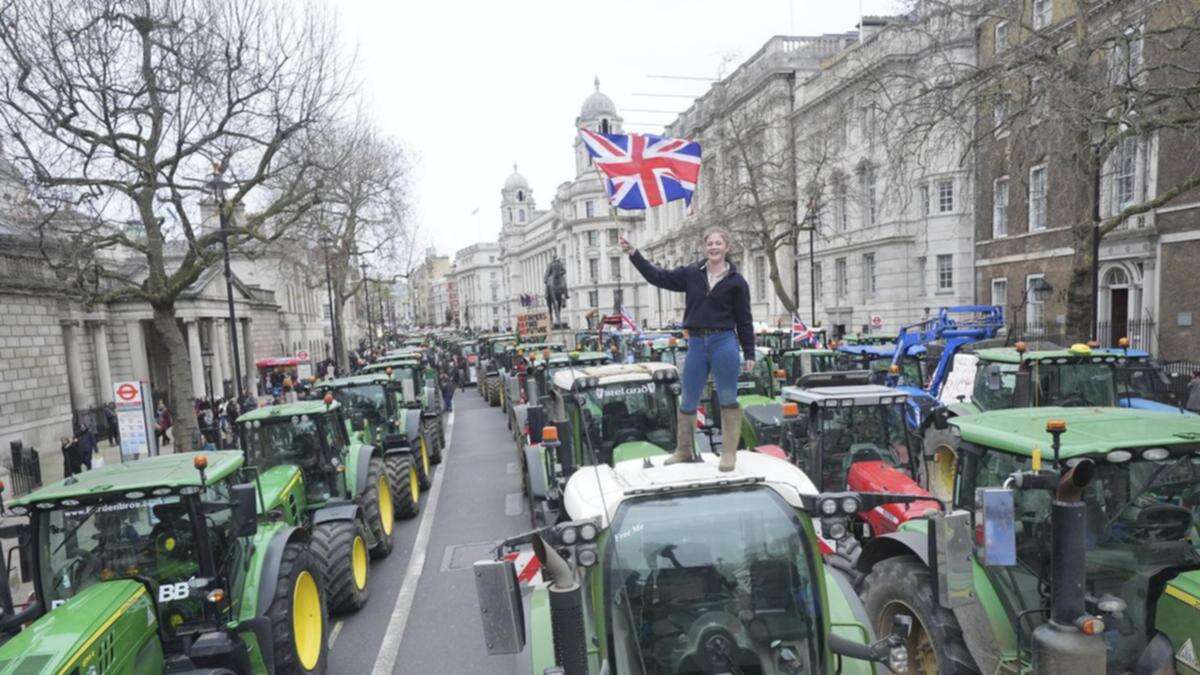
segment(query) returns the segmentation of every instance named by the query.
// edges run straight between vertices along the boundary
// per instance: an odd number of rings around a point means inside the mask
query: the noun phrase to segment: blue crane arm
[[[946,340],[945,348],[940,355],[928,388],[930,395],[937,397],[954,355],[960,347],[975,341],[995,337],[1004,325],[1003,307],[991,305],[964,305],[941,308],[937,315],[901,328],[896,340],[896,349],[893,355],[892,366],[899,366],[902,358],[912,347],[931,343],[940,340]],[[895,376],[889,374],[889,383],[893,385]]]

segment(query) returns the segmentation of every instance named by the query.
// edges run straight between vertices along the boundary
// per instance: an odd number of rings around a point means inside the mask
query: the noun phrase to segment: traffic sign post
[[[313,369],[309,352],[305,350],[300,350],[296,352],[295,358],[300,362],[297,365],[297,377],[301,380],[307,380],[312,377]]]
[[[122,462],[158,454],[157,439],[153,432],[155,421],[149,384],[136,381],[125,381],[113,383],[114,401],[120,439],[121,458]]]

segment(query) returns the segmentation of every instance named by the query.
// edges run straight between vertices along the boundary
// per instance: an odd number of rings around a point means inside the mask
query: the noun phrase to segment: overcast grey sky
[[[859,19],[859,3],[854,0],[648,0],[612,0],[583,3],[574,0],[442,1],[411,3],[392,0],[334,0],[348,49],[356,50],[358,74],[367,106],[383,130],[402,141],[415,155],[415,215],[425,241],[446,255],[479,240],[494,240],[499,230],[499,191],[514,162],[530,182],[539,207],[548,208],[557,185],[574,177],[572,151],[575,119],[596,75],[632,131],[657,131],[674,116],[631,109],[683,111],[691,99],[634,96],[639,93],[700,95],[708,85],[699,81],[655,79],[648,75],[714,77],[725,56],[750,57],[771,35],[836,33],[852,30]],[[884,13],[896,5],[895,0],[861,0],[864,13]]]

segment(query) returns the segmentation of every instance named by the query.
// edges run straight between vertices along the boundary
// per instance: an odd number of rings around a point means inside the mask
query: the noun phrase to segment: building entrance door
[[[1128,288],[1110,288],[1110,327],[1109,344],[1113,346],[1117,345],[1119,338],[1128,337]]]

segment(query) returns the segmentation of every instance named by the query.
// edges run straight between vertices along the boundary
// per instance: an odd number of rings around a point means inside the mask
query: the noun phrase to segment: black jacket
[[[730,261],[728,273],[720,279],[713,288],[709,290],[705,261],[668,270],[660,268],[644,258],[639,251],[634,251],[630,257],[632,263],[650,284],[668,290],[686,293],[684,323],[685,328],[713,328],[736,329],[745,360],[754,360],[754,336],[748,284]]]

